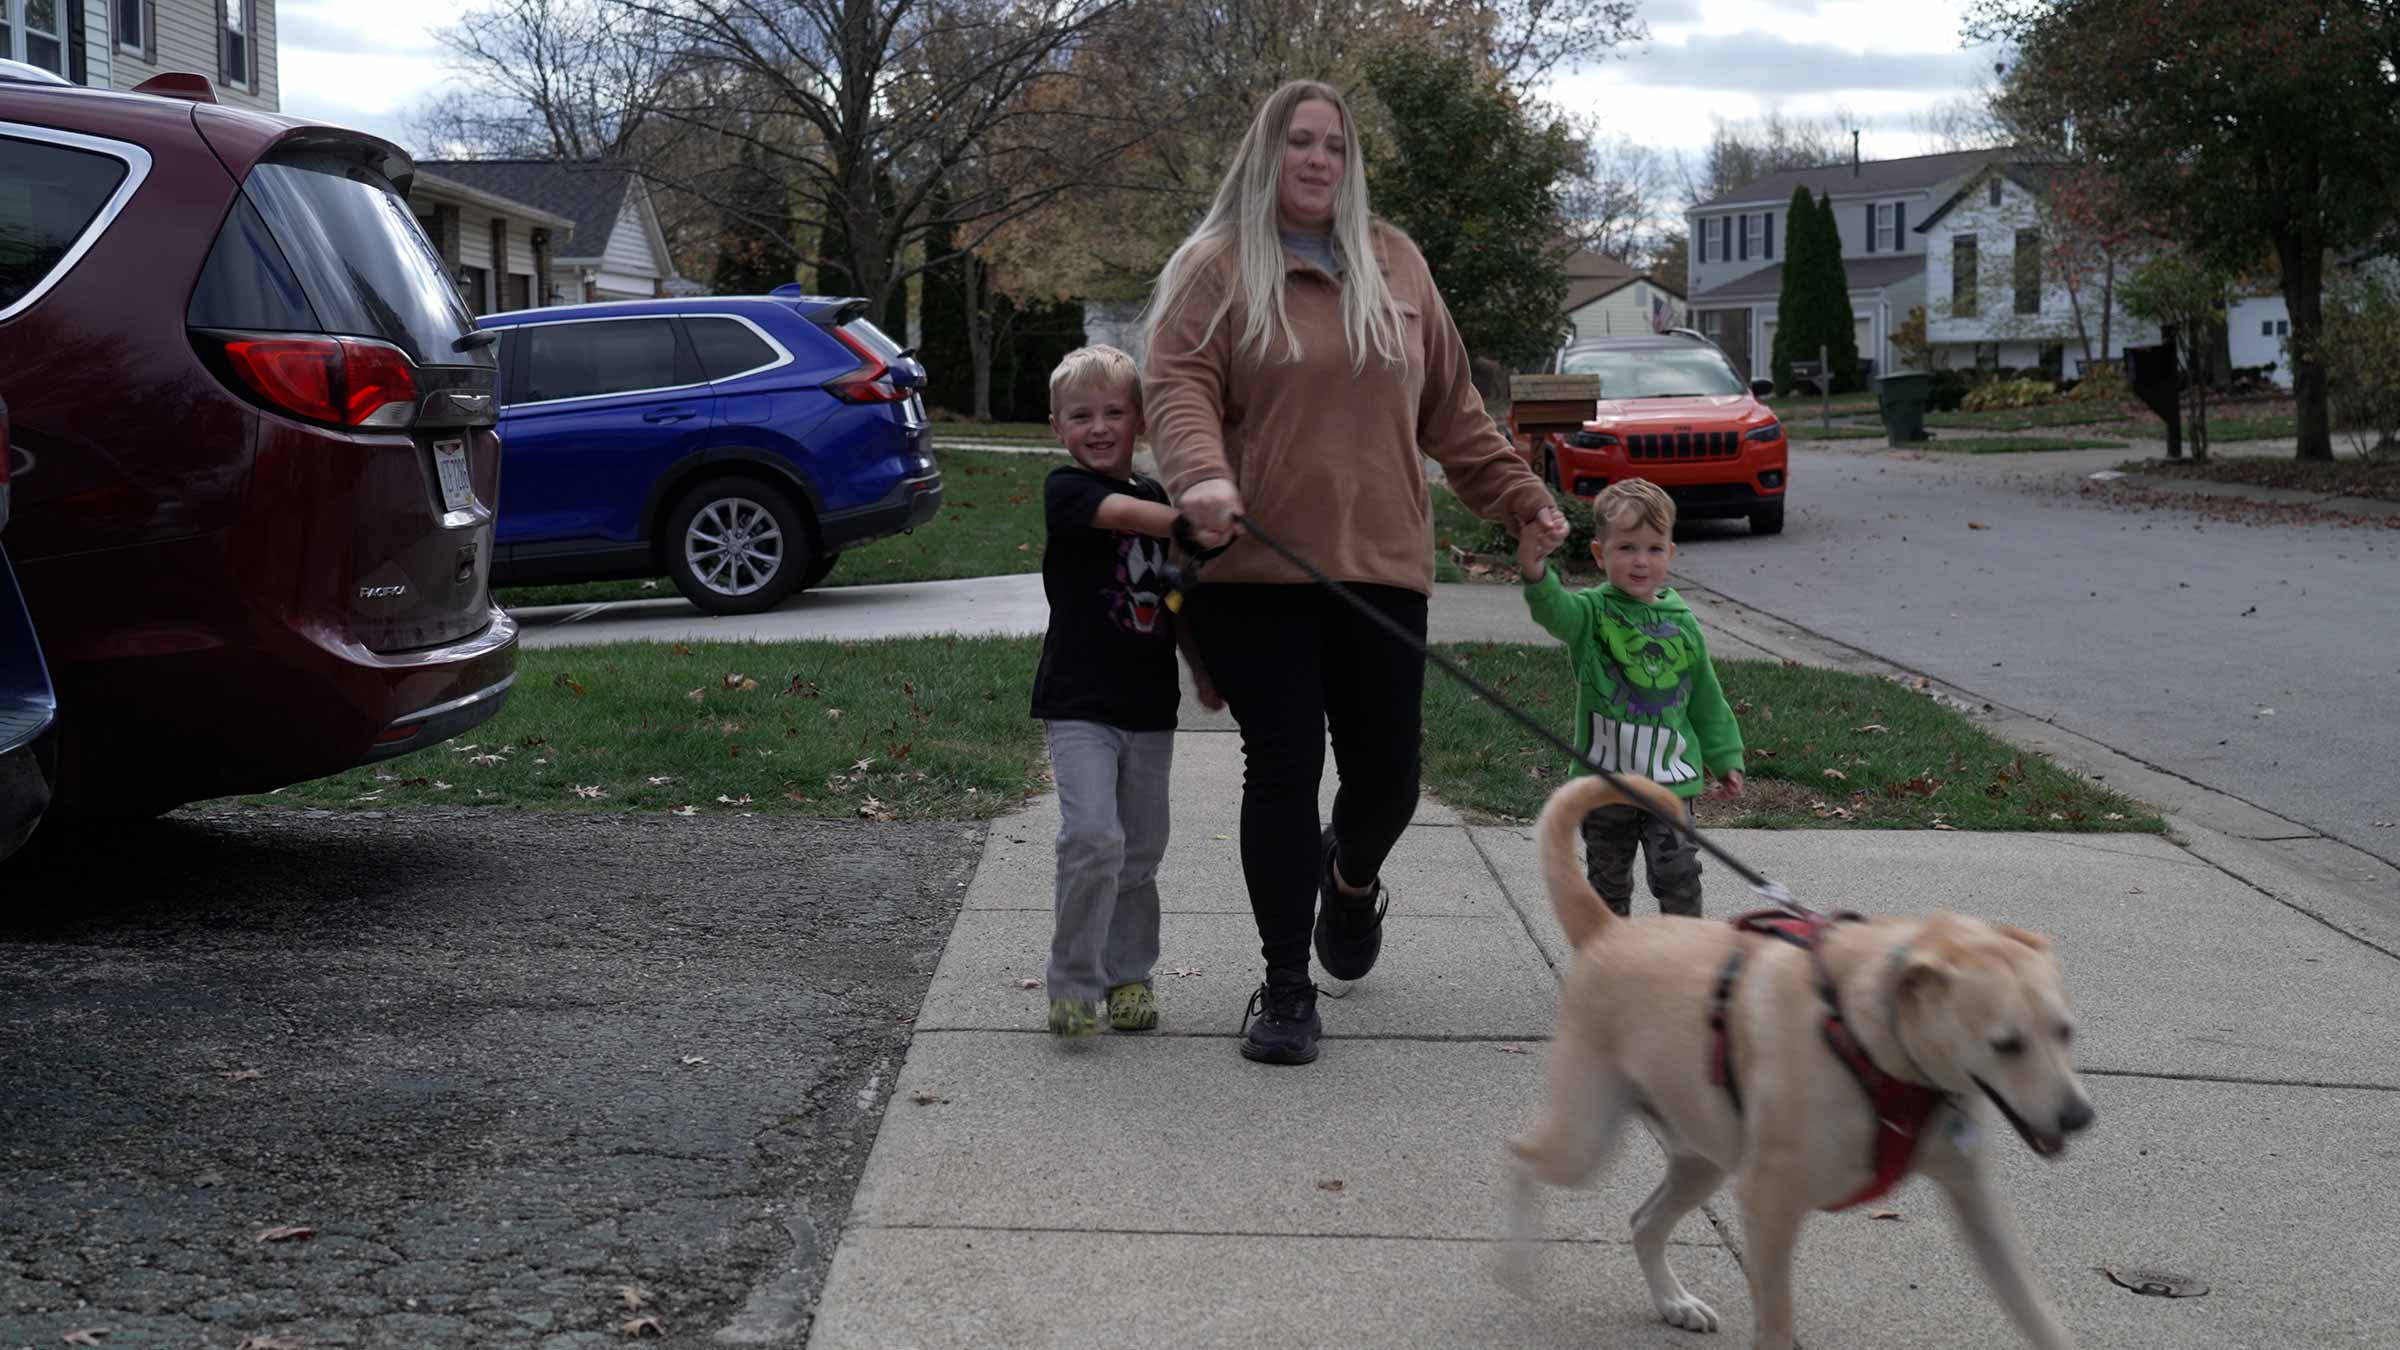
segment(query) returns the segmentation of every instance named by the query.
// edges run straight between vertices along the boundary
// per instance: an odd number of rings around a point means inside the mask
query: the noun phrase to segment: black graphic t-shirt
[[[1041,719],[1095,721],[1130,731],[1173,730],[1179,698],[1171,616],[1164,603],[1169,541],[1144,534],[1093,528],[1092,522],[1101,503],[1115,493],[1165,505],[1170,499],[1160,484],[1140,474],[1118,481],[1075,465],[1054,470],[1044,484],[1046,539],[1042,570],[1050,617],[1033,691],[1032,715]]]

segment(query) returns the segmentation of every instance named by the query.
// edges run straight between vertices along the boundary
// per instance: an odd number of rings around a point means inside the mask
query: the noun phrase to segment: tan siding
[[[612,231],[603,266],[606,270],[649,278],[661,275],[658,263],[651,251],[639,208],[635,189],[629,185],[617,222]]]
[[[202,74],[218,85],[220,98],[230,105],[278,110],[275,0],[256,0],[259,88],[256,94],[219,84],[217,8],[223,0],[153,0],[157,31],[153,44],[159,59],[154,63],[120,52],[112,59],[111,82],[117,89],[128,90],[157,74],[170,71]]]

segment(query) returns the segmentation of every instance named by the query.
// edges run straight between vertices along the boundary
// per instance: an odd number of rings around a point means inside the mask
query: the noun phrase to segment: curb
[[[2049,756],[2068,769],[2107,784],[2158,808],[2168,827],[2167,840],[2256,892],[2388,956],[2400,957],[2400,866],[2231,793],[2204,786],[2180,774],[2033,714],[1745,604],[1712,588],[1690,583],[1678,589],[1708,605],[1708,624],[1784,660],[1817,667],[1895,678],[1920,686],[2002,740]]]

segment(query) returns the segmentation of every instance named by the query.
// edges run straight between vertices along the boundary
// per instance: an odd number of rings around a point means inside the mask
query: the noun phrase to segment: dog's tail
[[[1616,781],[1590,774],[1569,779],[1551,794],[1537,822],[1536,837],[1548,890],[1559,922],[1573,948],[1579,949],[1615,921],[1615,915],[1592,888],[1578,862],[1577,840],[1580,822],[1595,807],[1611,804],[1641,806],[1680,817],[1684,809],[1681,800],[1666,788],[1647,779],[1619,777]]]

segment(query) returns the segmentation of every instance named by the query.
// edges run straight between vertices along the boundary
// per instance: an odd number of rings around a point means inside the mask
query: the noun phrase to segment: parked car
[[[493,357],[404,201],[412,161],[390,142],[335,126],[221,107],[203,76],[169,73],[129,95],[0,77],[0,381],[17,457],[8,547],[58,689],[60,771],[54,816],[146,814],[210,796],[269,790],[430,745],[495,714],[515,677],[516,625],[489,598],[493,509],[499,485]]]
[[[500,585],[667,576],[692,604],[717,615],[761,612],[825,578],[844,549],[919,526],[937,513],[943,489],[921,400],[925,369],[865,317],[866,300],[808,295],[792,285],[766,295],[593,304],[487,315],[480,324],[501,334],[501,436],[507,492],[499,520]]]
[[[5,540],[10,513],[10,469],[12,461],[6,404],[0,401],[0,860],[4,860],[25,843],[42,819],[50,800],[55,773],[50,732],[56,713],[55,695],[38,641],[8,561]]]
[[[1517,438],[1519,451],[1540,476],[1567,492],[1589,498],[1620,479],[1641,478],[1655,483],[1676,500],[1679,518],[1747,517],[1753,532],[1771,534],[1782,530],[1788,481],[1787,443],[1780,421],[1758,400],[1772,391],[1768,380],[1745,384],[1720,349],[1699,334],[1678,330],[1669,334],[1586,339],[1568,346],[1558,358],[1559,373],[1600,375],[1601,398],[1581,431]]]

